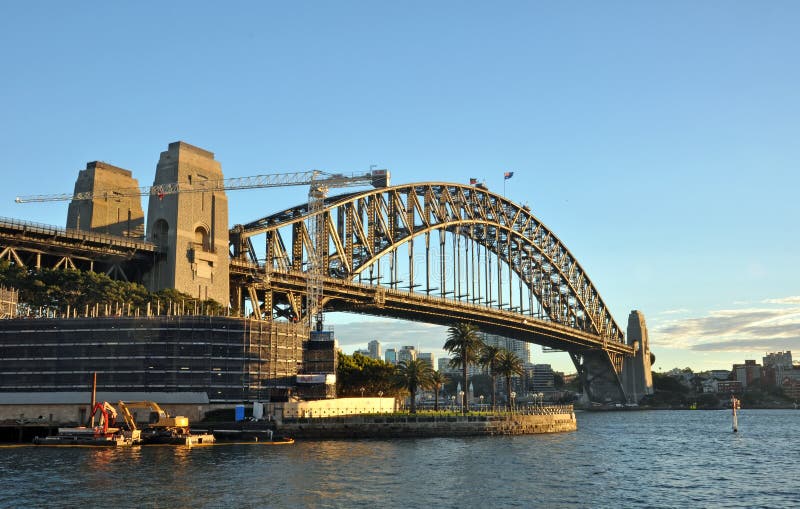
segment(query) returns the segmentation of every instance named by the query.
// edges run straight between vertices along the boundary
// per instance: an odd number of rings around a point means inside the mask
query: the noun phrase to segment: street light
[[[511,411],[513,414],[514,408],[514,404],[516,396],[516,392],[512,391],[510,394],[511,400]]]
[[[453,395],[451,397],[452,403],[452,407],[451,405],[452,411],[455,411],[455,401],[456,397],[457,396]]]
[[[378,393],[379,397],[379,413],[382,413],[382,401],[383,391],[379,391]]]
[[[483,410],[483,405],[484,395],[480,395],[479,397],[480,401],[480,409]]]
[[[465,401],[464,397],[465,393],[463,390],[459,392],[460,400],[461,401],[462,413],[465,411]]]

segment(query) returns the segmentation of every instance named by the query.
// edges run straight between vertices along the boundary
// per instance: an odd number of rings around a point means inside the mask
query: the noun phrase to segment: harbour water
[[[739,415],[739,433],[732,433],[730,411],[639,411],[578,414],[578,432],[549,435],[381,440],[300,441],[290,446],[224,445],[205,447],[143,447],[111,449],[0,447],[0,507],[209,507],[364,508],[387,507],[483,508],[504,507],[766,507],[800,507],[800,488],[797,483],[800,452],[800,410],[743,410]]]

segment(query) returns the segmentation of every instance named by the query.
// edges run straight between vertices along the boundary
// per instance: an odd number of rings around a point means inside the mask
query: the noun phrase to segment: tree
[[[512,390],[511,380],[512,376],[516,375],[520,376],[524,374],[524,366],[522,360],[515,353],[505,349],[502,349],[497,365],[498,374],[504,377],[506,382],[509,407],[511,409],[512,400],[511,396]]]
[[[339,352],[337,368],[337,394],[341,397],[362,396],[361,390],[363,387],[365,395],[376,396],[382,391],[386,397],[398,395],[400,391],[395,374],[395,366],[378,359],[373,359],[356,352],[351,356]]]
[[[444,385],[448,382],[448,377],[440,371],[433,371],[430,379],[431,387],[435,392],[434,399],[435,397],[435,405],[434,410],[437,411],[439,410],[439,393]]]
[[[6,260],[0,260],[0,284],[18,289],[20,309],[27,314],[54,312],[63,313],[78,311],[82,313],[97,306],[101,309],[118,310],[144,307],[150,302],[154,313],[166,310],[171,303],[173,309],[183,308],[194,313],[196,303],[197,312],[205,314],[222,314],[226,308],[213,300],[200,301],[191,296],[173,289],[165,289],[155,293],[150,292],[141,284],[115,280],[102,273],[69,269],[27,268],[11,264]]]
[[[492,411],[496,410],[496,386],[497,364],[500,358],[501,348],[495,345],[484,345],[481,351],[480,358],[480,364],[489,370],[489,374],[491,378]]]
[[[410,394],[411,400],[410,413],[416,414],[416,394],[418,389],[425,389],[432,386],[431,379],[433,371],[429,364],[419,359],[414,359],[400,362],[397,367],[397,373],[401,386],[407,389]]]
[[[464,383],[462,401],[462,408],[465,415],[468,410],[467,392],[468,390],[468,379],[467,374],[469,365],[477,363],[479,353],[484,343],[478,335],[478,330],[476,326],[470,323],[460,322],[448,328],[448,337],[443,348],[453,355],[450,361],[450,366],[456,368],[461,366]]]

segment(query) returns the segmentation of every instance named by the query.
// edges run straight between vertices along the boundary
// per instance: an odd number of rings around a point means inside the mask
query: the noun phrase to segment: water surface
[[[434,507],[451,508],[534,507],[800,507],[797,462],[800,450],[800,410],[745,410],[740,414],[739,433],[732,433],[729,411],[663,411],[578,413],[578,432],[534,436],[376,440],[303,441],[290,446],[226,445],[207,447],[138,447],[126,449],[42,448],[0,448],[0,507],[260,507],[313,508]]]

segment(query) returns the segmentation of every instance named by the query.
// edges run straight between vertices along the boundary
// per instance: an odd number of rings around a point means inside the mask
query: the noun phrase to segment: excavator
[[[154,401],[119,401],[117,405],[128,428],[139,433],[143,444],[198,445],[215,443],[214,434],[192,434],[190,431],[188,418],[183,416],[171,416]],[[148,418],[147,423],[140,428],[135,416],[130,411],[146,410]]]
[[[76,445],[99,446],[128,446],[142,443],[141,432],[135,426],[131,427],[127,420],[128,430],[116,426],[117,410],[107,402],[97,402],[92,409],[90,419],[92,423],[99,412],[100,416],[99,424],[95,426],[64,427],[58,429],[58,435],[34,439],[34,443],[38,445]]]

